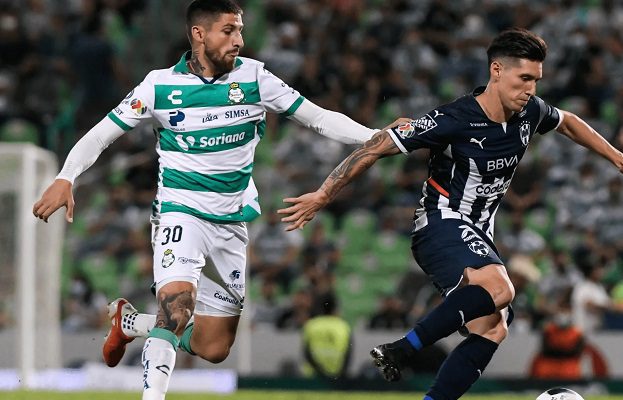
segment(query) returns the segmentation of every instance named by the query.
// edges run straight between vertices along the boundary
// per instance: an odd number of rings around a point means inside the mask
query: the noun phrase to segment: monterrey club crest
[[[234,82],[229,85],[230,88],[228,92],[228,98],[230,102],[235,103],[240,103],[244,100],[245,96],[244,92],[240,87],[239,83],[235,82]]]
[[[521,123],[519,130],[520,137],[523,145],[525,147],[527,147],[530,139],[530,123],[527,121],[525,121]]]

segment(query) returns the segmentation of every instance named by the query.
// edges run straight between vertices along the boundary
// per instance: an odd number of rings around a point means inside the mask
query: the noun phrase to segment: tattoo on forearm
[[[192,294],[189,290],[183,292],[165,296],[159,299],[159,309],[156,322],[155,327],[168,330],[179,336],[185,328],[187,323],[191,316],[194,309],[194,302]]]
[[[377,133],[361,147],[352,152],[342,163],[335,168],[324,182],[320,189],[326,193],[329,201],[333,200],[342,188],[363,172],[369,168],[380,158],[398,153],[400,151],[389,136],[384,130]]]

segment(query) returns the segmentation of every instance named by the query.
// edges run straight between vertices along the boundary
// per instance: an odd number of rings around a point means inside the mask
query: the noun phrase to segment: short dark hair
[[[487,49],[488,60],[489,66],[495,60],[502,57],[507,57],[523,59],[542,62],[546,59],[547,45],[543,39],[537,35],[523,28],[513,28],[502,32],[495,37]]]
[[[187,6],[186,17],[186,27],[189,41],[191,37],[191,30],[192,26],[197,25],[201,19],[206,19],[206,18],[214,20],[221,14],[244,14],[242,9],[234,0],[195,0]]]

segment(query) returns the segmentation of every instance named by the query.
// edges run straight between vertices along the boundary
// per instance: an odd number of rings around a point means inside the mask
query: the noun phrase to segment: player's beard
[[[215,75],[225,74],[231,71],[234,67],[236,57],[230,58],[229,56],[228,58],[229,52],[221,56],[215,51],[211,51],[206,48],[205,53],[206,58],[214,65],[215,71]]]

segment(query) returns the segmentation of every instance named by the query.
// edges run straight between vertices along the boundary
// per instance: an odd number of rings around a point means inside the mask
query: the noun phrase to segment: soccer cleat
[[[407,366],[409,365],[409,359],[414,350],[410,350],[398,345],[394,341],[394,343],[383,344],[371,349],[370,354],[374,360],[374,364],[378,368],[385,380],[391,382],[400,380],[402,375],[401,371]]]
[[[108,304],[108,315],[111,320],[111,327],[107,335],[104,343],[102,352],[105,363],[110,367],[115,367],[121,360],[125,352],[126,345],[134,340],[134,337],[130,337],[123,333],[122,326],[122,320],[124,315],[136,313],[136,309],[125,299],[119,298]]]

